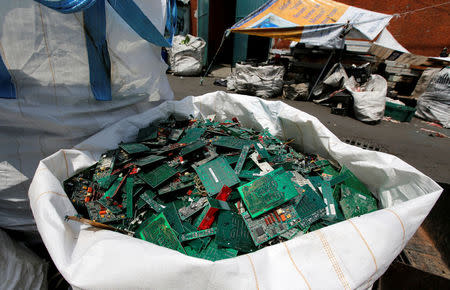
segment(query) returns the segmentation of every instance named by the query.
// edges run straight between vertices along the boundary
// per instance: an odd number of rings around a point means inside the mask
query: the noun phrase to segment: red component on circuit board
[[[210,208],[206,214],[202,221],[198,227],[198,230],[202,230],[209,229],[214,221],[216,217],[219,210],[220,209],[214,208]],[[227,199],[230,195],[232,190],[228,186],[224,185],[220,192],[218,194],[216,198],[217,200],[226,201]]]

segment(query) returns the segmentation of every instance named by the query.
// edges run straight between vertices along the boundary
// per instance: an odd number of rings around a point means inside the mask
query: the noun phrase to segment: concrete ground
[[[376,125],[369,125],[352,118],[330,114],[330,108],[310,102],[284,100],[279,98],[269,100],[280,100],[291,106],[308,113],[316,117],[331,131],[343,141],[354,139],[365,141],[381,148],[383,151],[397,156],[438,182],[445,183],[450,183],[450,138],[442,138],[429,136],[420,129],[423,128],[440,132],[450,137],[450,130],[434,127],[417,118],[413,118],[410,123],[395,123],[384,121]],[[199,77],[181,77],[168,75],[169,81],[177,100],[191,95],[196,96],[215,91],[226,91],[226,87],[215,86],[213,83],[216,77],[209,77],[205,78],[201,87]],[[230,69],[225,67],[213,72],[218,77],[224,77],[229,74]]]

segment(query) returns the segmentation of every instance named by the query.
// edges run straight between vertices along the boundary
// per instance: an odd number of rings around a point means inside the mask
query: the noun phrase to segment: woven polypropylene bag
[[[188,97],[181,101],[169,101],[155,108],[120,121],[69,150],[62,150],[41,161],[29,190],[30,202],[39,231],[56,265],[64,277],[73,285],[84,289],[105,288],[191,289],[353,289],[370,287],[377,278],[385,272],[390,264],[401,251],[429,212],[443,190],[431,179],[398,158],[388,154],[365,150],[343,143],[314,117],[280,102],[270,102],[253,97],[216,92],[197,97]],[[271,246],[250,254],[216,262],[190,257],[173,250],[111,231],[94,229],[87,226],[64,221],[65,215],[72,215],[76,213],[62,186],[62,181],[83,168],[93,164],[105,150],[115,148],[120,141],[128,142],[134,139],[139,129],[156,120],[165,118],[172,113],[183,117],[215,114],[218,121],[237,117],[243,126],[260,130],[266,127],[274,134],[283,139],[295,138],[295,147],[300,151],[319,154],[338,161],[349,168],[376,195],[384,209],[332,225],[286,242]]]

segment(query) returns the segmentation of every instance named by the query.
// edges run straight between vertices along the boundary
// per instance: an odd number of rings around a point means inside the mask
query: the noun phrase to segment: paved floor
[[[368,125],[352,118],[334,115],[330,113],[330,108],[319,105],[309,102],[282,100],[282,101],[298,109],[308,113],[316,117],[330,130],[343,141],[351,139],[356,139],[368,142],[377,145],[387,152],[397,156],[429,176],[438,182],[445,183],[450,183],[450,138],[431,137],[419,129],[423,128],[438,131],[450,136],[450,130],[433,127],[419,119],[415,118],[409,123],[402,123],[398,124],[384,121],[376,125]],[[199,77],[180,77],[169,75],[169,81],[174,92],[176,99],[181,99],[191,95],[196,96],[215,91],[221,90],[226,91],[226,87],[215,86],[213,77],[205,78],[201,87]],[[229,72],[229,68],[221,68],[219,75]],[[270,99],[273,100],[280,100],[282,99]]]

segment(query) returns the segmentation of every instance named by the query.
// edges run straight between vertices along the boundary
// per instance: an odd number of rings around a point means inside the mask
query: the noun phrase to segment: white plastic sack
[[[352,94],[354,101],[354,110],[356,118],[361,121],[365,122],[380,121],[384,115],[387,90],[387,83],[385,79],[378,75],[371,75],[370,79],[364,85],[360,86],[357,84],[353,77],[349,78],[345,83],[345,88]]]
[[[227,90],[235,90],[236,92],[249,94],[258,96],[259,97],[268,98],[281,95],[283,86],[283,79],[285,71],[284,66],[263,65],[265,66],[254,66],[247,64],[236,64],[233,74],[227,77]]]
[[[2,1],[0,8],[0,52],[16,86],[17,99],[0,99],[0,227],[18,230],[36,230],[27,195],[28,188],[39,161],[61,148],[69,148],[108,126],[128,116],[142,112],[161,103],[164,99],[172,99],[173,95],[165,75],[167,67],[161,59],[161,49],[140,38],[106,2],[106,33],[111,62],[112,101],[96,101],[92,94],[89,82],[89,65],[86,47],[82,13],[70,14],[62,14],[30,0]],[[148,1],[144,0],[134,1],[160,31],[164,32],[166,4],[165,0]]]
[[[73,285],[84,289],[101,288],[116,289],[120,288],[175,289],[326,289],[364,289],[370,287],[376,279],[385,272],[392,261],[398,255],[429,212],[443,190],[428,177],[395,156],[379,152],[365,150],[343,143],[314,117],[278,101],[272,102],[249,96],[216,92],[197,97],[188,97],[181,101],[170,101],[150,110],[123,120],[93,136],[70,150],[62,150],[41,161],[30,188],[29,197],[36,222],[45,244],[62,275]],[[134,139],[139,129],[158,119],[166,118],[171,112],[183,117],[215,114],[219,121],[236,116],[244,126],[258,129],[269,128],[270,132],[283,139],[295,138],[295,147],[301,151],[320,154],[324,157],[335,159],[355,173],[379,199],[384,209],[333,225],[283,243],[268,247],[253,253],[215,262],[187,256],[176,251],[121,234],[105,230],[99,230],[72,222],[64,222],[64,216],[76,213],[62,186],[63,180],[95,162],[104,151],[116,147],[120,141],[128,142]]]
[[[176,75],[189,76],[199,75],[201,73],[203,65],[202,59],[206,43],[202,38],[198,37],[188,34],[187,36],[181,35],[174,36],[172,44],[172,47],[168,50],[171,69]]]
[[[46,262],[38,257],[26,247],[12,240],[4,231],[0,230],[0,281],[0,289],[4,290],[23,289],[47,289],[47,266]]]
[[[411,96],[418,99],[426,90],[431,81],[434,77],[441,69],[439,68],[428,68],[424,71],[423,71],[419,79]]]
[[[425,92],[418,98],[416,115],[424,119],[441,123],[446,128],[450,128],[450,67],[448,67],[443,69],[433,77]]]

